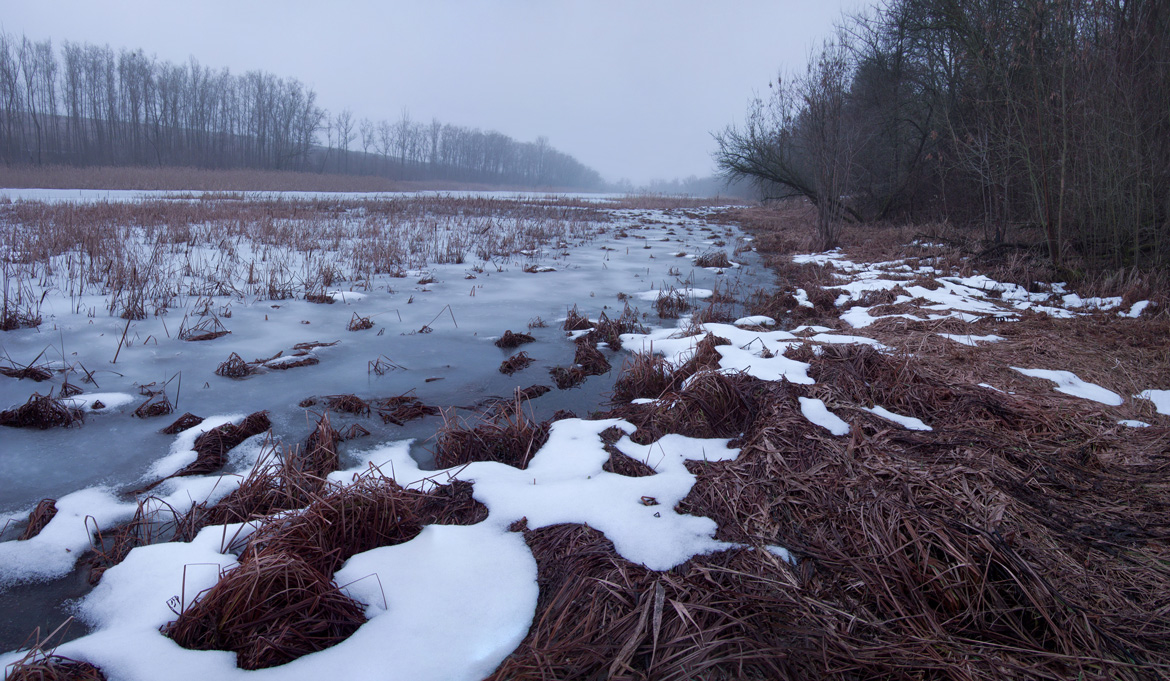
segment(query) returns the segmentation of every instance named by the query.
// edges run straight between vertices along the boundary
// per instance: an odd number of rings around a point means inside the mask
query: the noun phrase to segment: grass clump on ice
[[[514,333],[510,330],[506,330],[502,336],[496,340],[494,344],[498,347],[504,349],[512,349],[524,344],[534,342],[535,338],[529,334],[521,333]]]
[[[0,425],[19,428],[34,428],[44,430],[55,427],[66,427],[83,423],[84,415],[82,410],[66,405],[60,398],[34,393],[24,405],[0,412]]]
[[[517,372],[526,368],[532,364],[534,360],[525,352],[522,351],[504,360],[501,364],[499,368],[500,373],[507,375],[512,375]]]

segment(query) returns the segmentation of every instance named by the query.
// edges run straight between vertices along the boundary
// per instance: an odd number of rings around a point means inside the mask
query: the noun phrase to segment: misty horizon
[[[216,71],[227,67],[235,77],[254,70],[300,81],[317,93],[317,103],[334,115],[348,108],[356,119],[397,121],[406,113],[416,121],[440,121],[465,128],[499,132],[525,144],[540,139],[600,173],[607,183],[647,184],[714,175],[711,133],[740,118],[748,100],[781,71],[802,68],[809,49],[829,32],[848,2],[810,8],[798,3],[744,3],[724,8],[695,3],[599,3],[544,6],[524,1],[476,8],[452,3],[394,3],[388,7],[349,3],[330,11],[341,19],[366,15],[366,21],[346,20],[334,31],[310,5],[253,3],[228,10],[225,2],[203,5],[195,15],[130,1],[109,9],[76,2],[48,2],[10,9],[0,29],[33,41],[52,40],[55,51],[72,41],[142,52],[173,63],[197,62]]]

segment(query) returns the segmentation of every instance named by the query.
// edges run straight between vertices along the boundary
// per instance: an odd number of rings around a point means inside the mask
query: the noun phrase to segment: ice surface
[[[1010,367],[1014,370],[1028,376],[1050,380],[1058,384],[1054,390],[1070,395],[1112,406],[1122,405],[1123,401],[1119,395],[1098,385],[1083,381],[1072,372],[1060,370],[1026,369],[1017,367]]]
[[[1160,414],[1170,415],[1170,390],[1146,389],[1134,397],[1138,398],[1148,400],[1154,403],[1157,412]]]
[[[828,430],[835,436],[845,436],[851,431],[847,423],[828,410],[823,401],[815,398],[799,397],[800,408],[803,415],[812,423]]]

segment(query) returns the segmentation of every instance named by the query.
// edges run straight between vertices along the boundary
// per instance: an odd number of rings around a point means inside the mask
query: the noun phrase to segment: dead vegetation
[[[550,423],[536,421],[517,408],[472,426],[449,417],[437,434],[434,449],[435,463],[440,468],[450,468],[477,461],[493,461],[524,469],[532,458],[548,439]]]
[[[372,473],[347,486],[327,488],[295,515],[264,521],[241,553],[239,566],[225,572],[215,585],[181,610],[177,618],[162,629],[164,634],[190,649],[235,651],[240,668],[257,669],[280,665],[303,655],[330,647],[347,638],[364,620],[364,606],[344,595],[332,580],[332,574],[352,555],[378,547],[402,543],[415,537],[426,524],[473,524],[486,518],[486,509],[473,500],[468,482],[439,486],[427,493],[402,488],[390,479]]]
[[[592,324],[587,317],[579,312],[575,304],[568,312],[565,320],[562,326],[563,330],[567,332],[587,330],[591,328]]]
[[[198,425],[202,423],[204,419],[189,412],[186,412],[168,426],[160,431],[164,434],[174,435]]]
[[[521,333],[514,333],[510,330],[506,330],[503,335],[493,343],[498,347],[504,349],[512,349],[524,344],[534,342],[535,338],[529,334]]]
[[[9,681],[106,681],[106,677],[100,669],[89,663],[54,654],[49,654],[27,658],[13,664],[5,678]]]
[[[52,378],[52,373],[49,369],[30,365],[24,366],[14,363],[10,366],[0,366],[0,375],[18,379],[29,379],[35,382],[41,382]]]
[[[186,326],[186,319],[181,323],[178,335],[180,340],[193,342],[213,340],[229,334],[229,330],[225,328],[216,315],[210,315],[191,327]]]
[[[684,291],[676,290],[673,289],[666,292],[661,292],[655,301],[654,306],[659,318],[666,319],[676,319],[689,310],[692,306]]]
[[[370,317],[363,317],[354,312],[352,317],[347,326],[347,331],[359,331],[373,328],[374,325]]]
[[[716,519],[719,538],[749,547],[698,557],[663,574],[625,562],[599,532],[565,524],[524,533],[538,561],[541,591],[533,626],[524,642],[491,678],[695,678],[935,677],[940,678],[1162,678],[1170,669],[1170,630],[1159,613],[1170,590],[1170,528],[1158,472],[1170,467],[1170,430],[1152,427],[1126,432],[1107,417],[1064,409],[1058,400],[1024,400],[971,385],[947,383],[902,357],[879,354],[867,346],[826,346],[822,354],[809,356],[818,385],[796,386],[700,369],[678,390],[662,358],[634,355],[641,377],[624,381],[628,393],[656,392],[661,402],[616,409],[639,428],[632,439],[645,443],[665,432],[740,438],[743,450],[735,461],[687,464],[699,479],[678,510]],[[822,397],[852,423],[851,437],[834,437],[802,417],[796,397]],[[876,404],[929,421],[934,432],[906,431],[856,408]],[[627,475],[647,472],[611,455],[607,470]],[[793,563],[765,549],[766,545],[787,547]]]
[[[85,415],[82,410],[68,405],[60,398],[34,393],[24,405],[0,412],[0,426],[20,428],[34,428],[44,430],[55,427],[65,427],[83,424]]]
[[[163,633],[185,648],[200,650],[230,650],[235,652],[237,666],[244,669],[262,669],[286,663],[303,655],[330,647],[347,638],[365,621],[363,606],[341,592],[332,580],[331,573],[322,572],[296,554],[271,550],[250,555],[247,563],[224,573],[216,584],[163,629]]]
[[[217,367],[214,373],[220,376],[237,379],[246,377],[256,372],[256,367],[246,362],[237,353],[233,352],[226,360]]]
[[[22,541],[31,539],[37,536],[52,519],[57,513],[56,501],[53,499],[42,499],[30,514],[28,518],[27,525],[25,529],[17,539]]]
[[[408,395],[402,395],[375,400],[375,410],[384,423],[388,423],[400,426],[411,420],[439,414],[440,410],[436,407],[422,403],[417,397]]]
[[[722,251],[713,251],[702,254],[695,259],[695,266],[705,268],[730,268],[731,264],[726,253]]]
[[[370,405],[367,401],[352,394],[347,394],[343,395],[332,395],[324,397],[326,408],[335,412],[352,414],[362,416],[368,416],[371,410]]]
[[[499,367],[499,372],[510,376],[517,372],[526,368],[535,361],[525,352],[522,351],[504,360]]]
[[[194,441],[193,449],[196,453],[196,460],[174,473],[143,488],[140,492],[148,491],[168,478],[210,474],[220,471],[227,462],[228,452],[249,438],[267,431],[272,427],[267,411],[251,413],[239,424],[228,423],[202,433]]]
[[[146,400],[137,407],[133,413],[134,416],[140,418],[147,418],[166,415],[170,414],[174,411],[174,407],[165,393],[159,392],[148,396]]]

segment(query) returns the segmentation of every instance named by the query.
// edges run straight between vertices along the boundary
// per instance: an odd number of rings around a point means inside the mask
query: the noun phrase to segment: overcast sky
[[[217,0],[179,3],[165,0],[0,0],[2,29],[37,40],[52,38],[57,49],[64,40],[138,49],[173,62],[195,57],[201,64],[241,72],[257,69],[301,80],[317,91],[319,104],[333,112],[349,107],[358,118],[397,120],[405,107],[413,118],[497,130],[524,142],[545,135],[554,147],[571,154],[612,181],[627,177],[635,183],[713,173],[711,132],[742,119],[749,99],[782,69],[802,68],[810,48],[828,34],[841,13],[863,7],[862,0],[599,0],[560,2],[554,0],[282,1]]]

